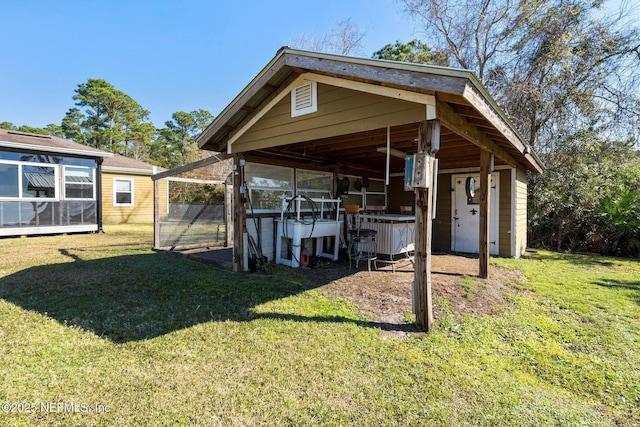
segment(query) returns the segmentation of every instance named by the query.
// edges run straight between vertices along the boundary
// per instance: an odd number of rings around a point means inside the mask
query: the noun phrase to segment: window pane
[[[22,185],[23,197],[46,198],[55,198],[55,171],[54,167],[44,166],[32,166],[22,165]]]
[[[0,197],[19,197],[18,172],[18,165],[0,164]]]
[[[93,199],[93,184],[88,185],[82,184],[65,184],[65,197],[68,199]]]
[[[248,194],[253,210],[275,210],[280,211],[282,208],[282,196],[291,197],[292,195],[290,191],[278,190],[268,190],[254,189],[248,188]],[[248,205],[247,208],[249,214],[250,208]]]
[[[381,180],[371,179],[369,181],[369,186],[366,191],[377,192],[384,192],[385,190],[385,181]]]
[[[116,180],[115,186],[117,192],[131,192],[132,182],[133,181],[127,180]]]
[[[116,194],[116,203],[119,204],[131,204],[132,202],[131,193],[119,192],[117,193]]]
[[[361,207],[362,209],[363,205],[362,200],[362,196],[360,195],[344,195],[340,197],[342,198],[342,204],[343,206],[352,205],[356,205]]]
[[[366,205],[372,205],[385,206],[386,204],[386,199],[384,194],[373,194],[367,193],[366,196]]]
[[[249,187],[271,188],[292,189],[293,169],[252,163],[247,163],[245,166],[245,179]]]
[[[326,190],[327,194],[331,192],[332,184],[332,173],[304,170],[297,169],[297,189],[298,193],[302,193],[303,190]]]
[[[68,199],[93,199],[93,170],[86,168],[79,168],[65,167],[65,197]]]

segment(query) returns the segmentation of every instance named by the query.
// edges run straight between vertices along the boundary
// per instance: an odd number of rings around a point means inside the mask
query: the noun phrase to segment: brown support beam
[[[431,283],[431,268],[432,256],[431,251],[432,229],[432,201],[431,192],[433,188],[415,188],[415,227],[416,233],[414,258],[415,262],[413,302],[416,324],[427,331],[433,330],[433,317]],[[440,123],[436,119],[419,125],[418,152],[428,154],[430,172],[434,166],[435,155],[439,146]]]
[[[484,134],[476,127],[472,125],[463,117],[455,112],[453,108],[445,102],[438,100],[436,102],[437,114],[443,125],[460,136],[484,150],[486,150],[494,154],[510,166],[514,167],[518,166],[516,160]]]
[[[493,155],[485,150],[481,150],[480,167],[480,190],[479,247],[479,276],[482,278],[487,278],[489,273],[490,237],[490,205],[492,161]]]
[[[233,241],[234,271],[244,271],[244,243],[245,221],[246,217],[244,207],[245,193],[240,190],[244,188],[244,157],[241,155],[234,155],[233,190],[234,221],[233,224],[234,228]]]

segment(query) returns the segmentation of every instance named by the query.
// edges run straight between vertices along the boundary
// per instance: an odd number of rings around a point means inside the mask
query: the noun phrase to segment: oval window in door
[[[476,191],[476,180],[472,177],[467,177],[465,185],[466,192],[467,198],[467,203],[470,204],[474,204],[474,198]]]

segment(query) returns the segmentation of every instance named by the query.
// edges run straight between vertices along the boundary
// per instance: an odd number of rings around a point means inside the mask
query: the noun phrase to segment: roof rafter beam
[[[513,167],[517,166],[517,161],[503,149],[495,143],[464,118],[456,113],[452,107],[448,104],[438,100],[436,105],[438,116],[443,125],[447,127],[454,132],[477,146],[494,154]]]

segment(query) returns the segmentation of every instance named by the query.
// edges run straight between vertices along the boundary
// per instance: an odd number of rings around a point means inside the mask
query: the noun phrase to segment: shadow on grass
[[[311,280],[288,269],[278,269],[276,274],[238,274],[206,266],[193,261],[155,254],[142,254],[90,260],[83,260],[76,250],[60,249],[60,253],[70,258],[71,262],[31,267],[0,279],[0,298],[26,309],[38,312],[55,319],[63,324],[81,328],[116,343],[149,339],[201,323],[213,321],[248,321],[258,318],[274,318],[288,320],[318,322],[348,322],[367,327],[395,330],[403,325],[381,324],[339,317],[307,317],[275,313],[257,314],[252,308],[269,301],[284,298],[328,283],[332,277]]]
[[[638,304],[640,304],[640,280],[614,280],[600,279],[592,282],[593,284],[604,287],[615,289],[620,289],[634,291],[633,296]]]
[[[609,257],[599,255],[581,254],[561,253],[557,252],[532,250],[527,252],[523,258],[530,259],[548,261],[554,261],[567,262],[575,265],[584,267],[593,266],[613,267],[616,263]]]

